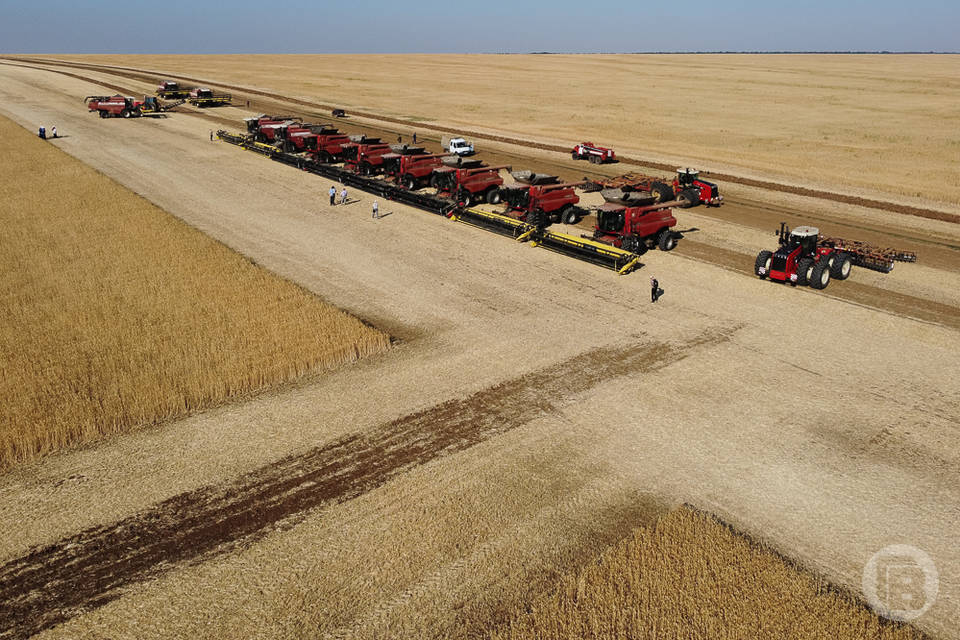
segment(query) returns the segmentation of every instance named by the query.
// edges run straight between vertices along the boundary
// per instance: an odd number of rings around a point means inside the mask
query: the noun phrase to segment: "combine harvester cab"
[[[501,199],[508,209],[509,214],[537,227],[544,228],[553,223],[578,224],[588,212],[577,206],[581,200],[574,190],[585,182],[569,183],[554,182],[556,176],[544,176],[546,183],[512,185],[500,188]],[[534,174],[530,172],[514,172],[513,177],[520,180],[537,180],[542,174]]]
[[[498,204],[501,198],[500,187],[505,183],[499,173],[501,169],[511,170],[511,166],[505,165],[489,167],[483,166],[470,168],[466,168],[462,166],[456,167],[445,166],[434,170],[431,179],[431,185],[437,188],[438,192],[447,197],[451,197],[464,208],[484,201],[490,204]]]
[[[677,223],[671,208],[679,205],[679,200],[644,206],[629,206],[606,203],[596,211],[596,222],[593,238],[638,255],[642,255],[656,246],[663,251],[669,251],[675,248],[678,240],[683,236],[673,230]]]

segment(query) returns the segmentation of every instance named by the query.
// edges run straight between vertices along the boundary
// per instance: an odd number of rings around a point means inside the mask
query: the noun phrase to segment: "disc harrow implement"
[[[551,231],[502,214],[459,205],[456,201],[430,194],[418,192],[384,180],[362,175],[333,164],[322,163],[280,150],[275,146],[256,141],[250,136],[219,130],[217,134],[218,139],[277,161],[375,195],[385,200],[397,202],[522,241],[529,241],[532,246],[539,246],[598,265],[612,269],[622,276],[642,266],[636,254],[606,244]]]
[[[883,248],[874,246],[864,242],[847,240],[829,237],[820,239],[819,245],[848,253],[851,257],[853,264],[862,267],[887,274],[892,271],[895,262],[917,262],[917,257],[915,253],[891,248]]]

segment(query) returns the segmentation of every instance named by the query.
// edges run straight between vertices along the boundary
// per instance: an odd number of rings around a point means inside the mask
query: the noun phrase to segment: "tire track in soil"
[[[633,374],[654,372],[686,358],[696,349],[728,341],[739,327],[710,330],[682,343],[643,342],[631,345],[597,348],[548,367],[502,383],[460,399],[454,399],[357,434],[350,435],[304,453],[292,455],[244,475],[227,484],[206,487],[180,494],[120,521],[88,529],[28,553],[0,567],[0,638],[26,638],[120,597],[124,589],[158,576],[177,566],[197,563],[247,547],[275,530],[292,527],[317,508],[335,505],[369,492],[410,469],[469,448],[576,401],[578,395],[610,379]]]
[[[822,199],[857,206],[960,224],[960,215],[932,208],[915,206],[793,185],[717,172],[703,172],[713,179],[773,191]],[[355,110],[350,110],[351,115],[368,119],[438,132],[455,134],[470,138],[487,140],[541,150],[569,154],[569,147],[439,125]],[[46,64],[72,67],[113,74],[151,83],[159,81],[158,74],[131,67],[92,64],[44,58],[28,58],[13,56],[0,56],[7,59],[36,64]],[[215,86],[246,94],[264,97],[312,109],[333,110],[337,105],[300,99],[243,86],[214,82]],[[618,163],[661,170],[673,175],[676,165],[639,158],[618,155]],[[167,74],[182,81],[203,84],[209,81],[174,74]]]

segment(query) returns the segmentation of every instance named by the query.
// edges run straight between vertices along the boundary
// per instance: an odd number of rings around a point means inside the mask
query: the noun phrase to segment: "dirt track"
[[[13,636],[66,619],[47,633],[53,636],[220,637],[241,628],[251,635],[318,635],[442,637],[470,633],[469,622],[498,607],[490,593],[515,594],[541,583],[566,560],[584,558],[597,523],[623,523],[638,490],[666,503],[687,501],[720,515],[843,585],[856,589],[865,558],[890,542],[909,542],[935,555],[941,575],[941,598],[920,626],[943,637],[957,637],[957,495],[960,358],[956,351],[956,270],[904,264],[889,276],[861,273],[827,292],[858,302],[765,284],[734,271],[741,249],[771,234],[730,220],[737,208],[686,214],[727,252],[716,266],[673,255],[649,254],[643,271],[627,278],[399,206],[378,223],[368,220],[369,197],[332,211],[320,202],[325,182],[205,139],[209,121],[183,113],[158,121],[101,121],[82,112],[78,98],[93,92],[87,82],[48,73],[0,65],[1,110],[27,126],[55,122],[69,137],[55,143],[246,255],[405,339],[395,353],[302,385],[32,466],[0,480],[0,524],[21,534],[2,540],[3,592],[34,574],[32,597],[21,601],[40,627],[18,616],[3,621]],[[93,567],[110,567],[97,588],[76,591],[75,610],[49,607],[39,558],[85,557]],[[357,453],[383,451],[365,480],[339,494],[300,482],[304,467],[324,478],[324,455],[355,442]],[[882,223],[929,241],[943,242],[947,223],[882,214]],[[255,512],[209,537],[202,533],[212,513],[241,514],[245,496],[287,506]],[[669,291],[658,307],[646,303],[646,275],[653,273]],[[135,532],[171,542],[171,552],[152,556]],[[162,532],[173,531],[198,551],[184,554]],[[437,416],[452,419],[453,441],[434,429]],[[715,245],[691,242],[715,261]],[[849,209],[849,221],[864,224],[867,214]],[[917,295],[887,304],[902,287]],[[328,472],[348,476],[352,469],[341,464]],[[903,310],[939,326],[903,318]],[[97,545],[114,534],[123,545]],[[292,528],[272,527],[290,515]],[[464,413],[477,400],[483,411]]]

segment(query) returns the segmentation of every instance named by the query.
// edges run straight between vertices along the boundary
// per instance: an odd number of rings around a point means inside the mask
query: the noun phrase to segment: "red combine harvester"
[[[155,92],[156,96],[167,99],[184,99],[190,96],[191,88],[185,87],[181,87],[177,81],[162,81]]]
[[[576,183],[563,183],[522,185],[500,188],[501,199],[512,213],[510,215],[537,227],[544,228],[555,222],[562,222],[566,224],[577,224],[588,212],[577,206],[580,200],[575,191],[575,187],[582,186],[583,182]]]
[[[343,156],[345,163],[345,168],[365,176],[375,175],[383,170],[384,156],[393,153],[391,146],[377,138],[368,138],[364,136],[350,136],[350,143],[343,146]]]
[[[273,143],[282,138],[277,135],[277,129],[286,129],[292,126],[299,126],[300,123],[292,117],[288,116],[273,116],[261,115],[256,117],[244,118],[247,125],[248,133],[252,135],[255,141],[265,143]]]
[[[442,167],[444,158],[449,157],[449,154],[427,154],[422,152],[414,154],[406,154],[402,153],[392,154],[384,157],[384,174],[394,177],[398,184],[400,184],[410,190],[415,190],[427,185],[435,169]]]
[[[647,250],[657,247],[664,251],[670,251],[675,247],[681,235],[671,229],[677,224],[671,208],[680,205],[679,200],[642,206],[629,206],[606,203],[597,210],[595,229],[592,238],[634,253],[642,256]]]
[[[438,192],[454,199],[466,207],[484,201],[490,204],[496,204],[500,202],[500,187],[504,182],[498,171],[502,169],[511,170],[508,165],[489,167],[484,166],[468,168],[462,167],[443,167],[435,169],[431,177],[431,185],[437,188]]]
[[[587,159],[591,163],[599,164],[610,162],[616,162],[616,154],[612,149],[601,147],[591,142],[583,142],[574,147],[571,151],[572,159],[577,160]]]
[[[98,112],[101,118],[118,117],[128,118],[159,114],[175,105],[168,107],[162,106],[155,97],[147,96],[140,102],[131,97],[117,96],[86,96],[85,101],[90,112]]]
[[[796,285],[808,285],[817,289],[825,289],[831,278],[842,280],[848,279],[853,264],[884,273],[889,273],[893,268],[895,261],[916,262],[916,253],[887,248],[880,248],[856,241],[848,241],[838,238],[822,238],[817,228],[806,226],[797,227],[792,231],[782,222],[778,234],[780,247],[775,251],[761,251],[755,261],[755,273],[760,277]]]
[[[286,127],[278,127],[274,132],[275,142],[285,153],[303,153],[316,150],[317,146],[317,140],[320,135],[327,135],[339,133],[337,129],[331,125],[321,124],[301,124],[295,123]]]

